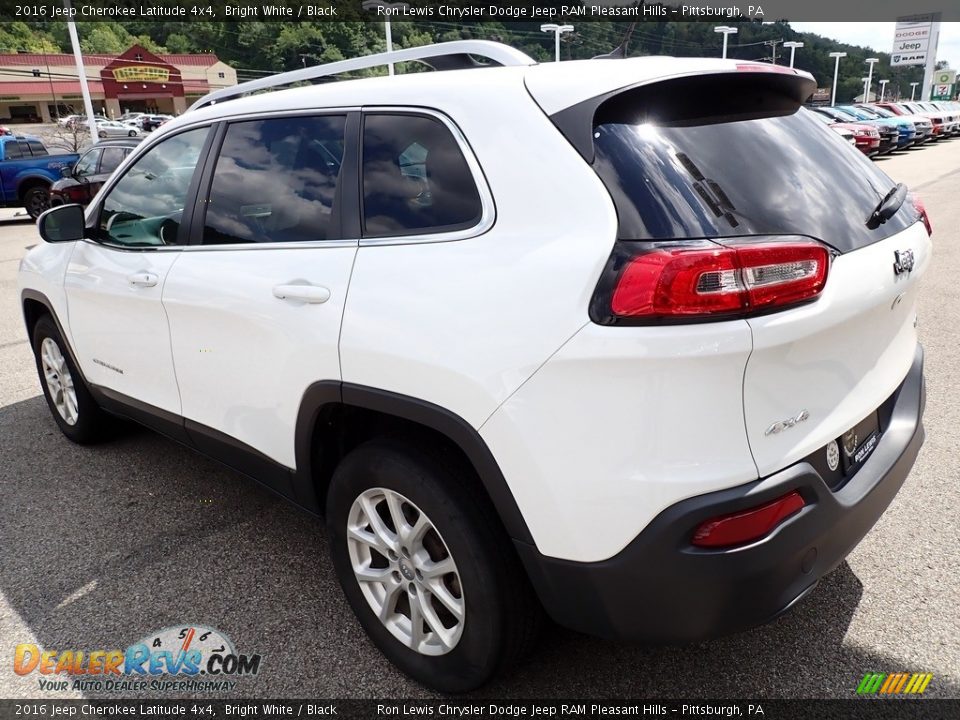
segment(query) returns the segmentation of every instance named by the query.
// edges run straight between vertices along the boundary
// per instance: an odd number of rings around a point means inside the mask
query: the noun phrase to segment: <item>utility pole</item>
[[[560,62],[560,39],[563,34],[574,32],[574,26],[569,24],[561,25],[550,23],[546,24],[542,24],[540,28],[542,32],[553,32],[555,35],[555,61]]]
[[[915,93],[916,89],[919,84],[918,82],[912,82],[910,83],[911,89],[911,101],[914,101],[915,97]]]
[[[72,19],[68,19],[67,24],[80,84],[91,142],[96,142],[98,138],[98,132],[84,66],[83,59],[75,23]],[[64,0],[64,5],[67,11],[67,18],[73,17],[71,4],[70,0]]]
[[[775,40],[764,41],[764,45],[771,46],[772,50],[772,64],[775,65],[777,64],[777,55],[776,46],[783,42],[783,38]]]
[[[867,82],[867,89],[864,94],[864,102],[870,102],[869,97],[870,91],[872,88],[872,83],[873,67],[880,60],[877,58],[868,58],[864,61],[869,66]]]
[[[885,88],[889,81],[888,79],[882,79],[879,81],[881,89],[880,98],[880,102],[883,102],[885,97]]]
[[[388,53],[393,51],[391,22],[389,18],[391,10],[398,9],[409,9],[410,5],[405,2],[385,2],[382,0],[365,0],[362,4],[362,9],[367,10],[378,8],[383,8],[385,12],[384,28],[385,32],[386,50]],[[395,73],[395,68],[392,62],[388,64],[388,74],[392,77]],[[304,59],[304,67],[306,66]]]

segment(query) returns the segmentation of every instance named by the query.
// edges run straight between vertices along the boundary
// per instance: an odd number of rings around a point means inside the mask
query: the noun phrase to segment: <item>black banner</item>
[[[505,2],[469,0],[409,0],[403,3],[383,3],[363,10],[364,0],[171,0],[74,0],[69,8],[62,0],[0,0],[0,21],[57,21],[72,19],[81,22],[116,21],[229,21],[289,22],[294,21],[372,21],[388,19],[399,21],[508,22],[540,22],[635,21],[639,22],[698,21],[708,22],[835,21],[855,22],[890,21],[910,12],[912,6],[902,0],[757,0],[747,2],[716,0],[695,0],[691,2],[646,2],[639,0],[550,0]],[[941,6],[928,9],[942,12],[943,21],[960,21],[960,2],[942,0]]]
[[[564,718],[604,719],[632,717],[649,718],[759,718],[766,720],[956,720],[960,715],[960,700],[855,698],[848,700],[638,700],[634,699],[612,700],[514,701],[502,700],[234,700],[230,701],[197,699],[189,700],[0,700],[0,718],[124,718],[178,718],[205,719],[240,718],[247,720],[290,718],[408,719],[416,717],[439,718],[487,718],[493,720]]]

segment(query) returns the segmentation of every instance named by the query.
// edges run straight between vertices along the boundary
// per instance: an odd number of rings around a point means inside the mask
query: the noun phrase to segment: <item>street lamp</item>
[[[727,59],[728,35],[735,34],[739,31],[736,27],[727,26],[715,26],[713,32],[722,33],[723,35],[722,58]]]
[[[869,97],[870,90],[872,85],[872,80],[873,68],[875,63],[879,62],[879,58],[867,58],[865,61],[869,66],[867,82],[867,88],[864,94],[864,102],[870,102]]]
[[[386,45],[386,50],[388,53],[393,51],[390,11],[394,9],[409,9],[410,5],[405,2],[386,2],[383,0],[365,0],[362,4],[362,9],[367,10],[382,8],[386,9],[384,22]],[[394,64],[392,62],[388,64],[388,72],[391,77],[395,74]]]
[[[839,64],[841,58],[846,57],[847,53],[845,52],[833,52],[828,55],[835,58],[835,68],[832,91],[831,104],[834,107],[836,103],[836,93],[838,78]]]
[[[911,87],[911,102],[914,101],[915,97],[915,93],[916,87],[920,84],[917,82],[912,82],[910,83]]]
[[[790,48],[790,67],[793,68],[794,66],[794,62],[796,49],[804,47],[804,43],[796,41],[786,41],[782,44],[786,48]]]
[[[863,93],[863,98],[862,102],[866,103],[870,102],[868,98],[868,88],[872,80],[868,77],[862,77],[861,80],[864,84]]]
[[[542,24],[540,28],[542,32],[553,32],[555,35],[555,61],[560,62],[560,39],[562,34],[573,32],[575,28],[573,25],[566,24],[564,25],[560,25],[552,23],[545,24]]]
[[[889,81],[888,79],[882,79],[879,81],[881,90],[880,97],[880,102],[883,102],[885,97],[885,88]]]

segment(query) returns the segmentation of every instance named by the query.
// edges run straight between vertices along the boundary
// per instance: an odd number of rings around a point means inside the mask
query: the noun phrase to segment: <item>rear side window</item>
[[[345,115],[309,117],[294,117],[235,123],[229,126],[217,161],[207,206],[203,240],[204,244],[227,244],[265,242],[300,242],[330,239],[339,235],[333,223],[335,203],[343,156]]]
[[[116,147],[108,147],[103,149],[101,160],[100,159],[99,173],[104,174],[113,172],[127,155],[129,151],[124,148]]]
[[[807,235],[845,252],[875,242],[904,229],[918,218],[906,204],[892,219],[872,230],[865,221],[894,184],[882,171],[804,109],[781,115],[731,121],[702,118],[683,126],[636,120],[620,113],[604,113],[602,107],[594,119],[595,169],[612,195],[618,214],[621,240],[648,240],[729,237],[751,235]]]
[[[28,141],[28,145],[33,156],[36,157],[49,155],[45,147],[41,142],[37,141]]]
[[[473,176],[456,140],[448,127],[438,119],[421,115],[376,113],[364,116],[362,174],[363,198],[363,233],[365,237],[397,236],[444,232],[472,227],[479,222],[482,214],[482,204]]]

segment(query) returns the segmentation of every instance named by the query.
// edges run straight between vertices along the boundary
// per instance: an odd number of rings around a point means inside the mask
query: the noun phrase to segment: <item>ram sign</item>
[[[891,57],[891,66],[916,65],[925,65],[933,36],[939,24],[934,14],[927,15],[915,15],[898,18]]]

